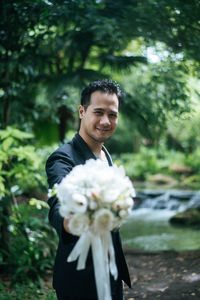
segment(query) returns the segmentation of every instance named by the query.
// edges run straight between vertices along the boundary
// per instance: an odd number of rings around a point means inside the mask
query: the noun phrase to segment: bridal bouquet
[[[57,195],[60,203],[60,214],[65,218],[69,219],[68,226],[71,233],[80,237],[67,259],[68,262],[74,261],[78,259],[77,266],[77,270],[84,269],[89,249],[91,246],[93,260],[95,277],[98,296],[99,300],[111,300],[110,283],[110,272],[117,280],[118,274],[115,259],[114,248],[112,242],[111,231],[117,229],[125,220],[131,212],[133,205],[132,197],[135,197],[135,191],[131,182],[125,174],[124,169],[115,165],[111,167],[100,160],[89,159],[85,165],[79,165],[73,168],[71,172],[62,180],[60,184],[55,185],[53,189],[50,193],[51,195]]]

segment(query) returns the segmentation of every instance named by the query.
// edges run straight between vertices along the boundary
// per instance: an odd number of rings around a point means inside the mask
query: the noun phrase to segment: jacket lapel
[[[83,161],[81,162],[84,163],[85,163],[86,160],[91,159],[97,159],[96,157],[90,149],[86,143],[78,133],[76,133],[72,141],[72,142],[74,146],[78,152]],[[105,154],[108,161],[109,166],[112,166],[113,164],[112,160],[110,155],[104,145],[102,149],[103,150]]]
[[[91,159],[96,159],[96,157],[95,156],[86,143],[78,133],[76,133],[72,141],[73,146],[75,147],[80,156],[82,160],[82,163],[85,163],[86,160]]]

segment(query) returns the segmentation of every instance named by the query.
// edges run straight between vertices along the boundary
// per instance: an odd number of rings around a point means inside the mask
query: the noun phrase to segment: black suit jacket
[[[89,252],[85,269],[77,271],[76,268],[77,261],[68,263],[67,258],[78,239],[79,238],[66,232],[63,227],[63,219],[59,213],[59,204],[56,197],[52,197],[47,201],[50,207],[49,216],[50,223],[57,231],[59,238],[59,242],[55,262],[53,280],[53,287],[64,294],[73,297],[84,295],[84,297],[92,297],[96,296],[96,290],[91,252]],[[71,142],[65,144],[55,151],[48,159],[46,165],[46,169],[49,186],[51,189],[55,183],[60,183],[63,177],[71,171],[74,166],[85,163],[89,159],[97,159],[85,142],[78,133],[77,133]],[[130,287],[131,285],[127,266],[125,260],[121,245],[119,231],[112,233],[113,243],[115,249],[116,261],[118,269],[119,277],[122,280]],[[110,156],[104,146],[103,149],[106,155],[109,165],[112,165],[112,161]],[[113,280],[111,275],[111,286]]]

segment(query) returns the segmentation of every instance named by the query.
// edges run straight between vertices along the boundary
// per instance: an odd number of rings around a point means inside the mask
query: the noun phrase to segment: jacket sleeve
[[[73,161],[70,158],[65,152],[56,151],[49,157],[46,163],[46,170],[49,187],[49,189],[53,187],[55,183],[60,183],[63,177],[65,177],[72,169],[74,165]],[[63,224],[63,216],[62,218],[59,212],[59,203],[57,197],[55,197],[55,196],[48,199],[48,203],[50,207],[49,215],[49,219],[50,223],[56,230],[60,238],[64,238],[64,240],[65,240],[71,237],[71,235],[64,231]]]

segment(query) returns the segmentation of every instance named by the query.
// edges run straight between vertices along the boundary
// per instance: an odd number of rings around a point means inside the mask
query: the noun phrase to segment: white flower
[[[98,228],[112,230],[116,220],[114,222],[115,217],[112,213],[113,209],[116,213],[118,222],[123,219],[125,215],[128,215],[128,211],[132,209],[133,203],[132,198],[136,195],[131,181],[125,174],[123,167],[114,166],[110,167],[100,160],[89,159],[84,165],[75,166],[72,170],[61,182],[56,188],[57,196],[60,203],[60,212],[63,217],[70,217],[74,214],[88,214],[92,224],[93,221]],[[125,213],[119,213],[122,209]]]
[[[68,218],[71,214],[71,213],[68,206],[65,204],[61,204],[59,208],[60,215],[64,218]]]
[[[114,278],[117,278],[117,267],[115,263],[115,257],[110,230],[111,231],[121,225],[132,211],[133,202],[132,198],[136,195],[132,183],[126,175],[123,167],[114,166],[110,167],[100,160],[94,160],[90,159],[83,165],[75,166],[72,170],[57,186],[55,190],[59,201],[59,210],[61,215],[69,220],[68,226],[71,233],[80,237],[72,251],[68,257],[68,261],[74,261],[78,258],[77,270],[85,269],[87,255],[90,247],[91,246],[95,272],[99,277],[96,278],[97,288],[99,299],[111,299],[109,292],[109,282],[106,278],[109,269]],[[101,264],[101,270],[98,269]],[[108,282],[106,287],[105,282]],[[52,190],[50,194],[52,197]]]
[[[131,211],[129,210],[121,210],[119,213],[119,217],[120,215],[121,219],[125,219],[129,216]]]
[[[121,199],[114,202],[113,205],[112,204],[114,210],[117,211],[123,210],[126,209],[130,209],[128,208],[132,209],[133,205],[133,199],[129,197],[130,198]]]
[[[52,189],[48,189],[48,198],[52,197]]]
[[[62,202],[66,201],[67,203],[69,196],[69,190],[67,184],[67,177],[64,177],[61,182],[57,187],[57,195],[58,199]]]
[[[76,193],[75,192],[72,196],[72,200],[70,204],[71,210],[72,212],[77,213],[84,213],[86,211],[88,202],[87,201],[86,197],[83,195]]]
[[[76,214],[71,217],[68,224],[69,230],[75,235],[80,235],[84,232],[88,230],[89,226],[89,219],[87,215],[85,214],[83,214],[79,213],[81,214]]]
[[[113,229],[114,221],[114,216],[110,210],[102,208],[95,212],[94,217],[93,227],[96,232],[109,231],[111,231]]]
[[[97,204],[98,203],[92,200],[94,199],[91,199],[90,198],[89,203],[88,207],[92,210],[96,210],[98,206]]]
[[[67,197],[64,201],[62,200],[60,201],[61,203],[59,210],[61,215],[64,217],[68,217],[70,213],[82,213],[86,212],[87,208],[87,200],[85,196],[77,193],[75,193],[71,195],[68,192],[68,199]]]

